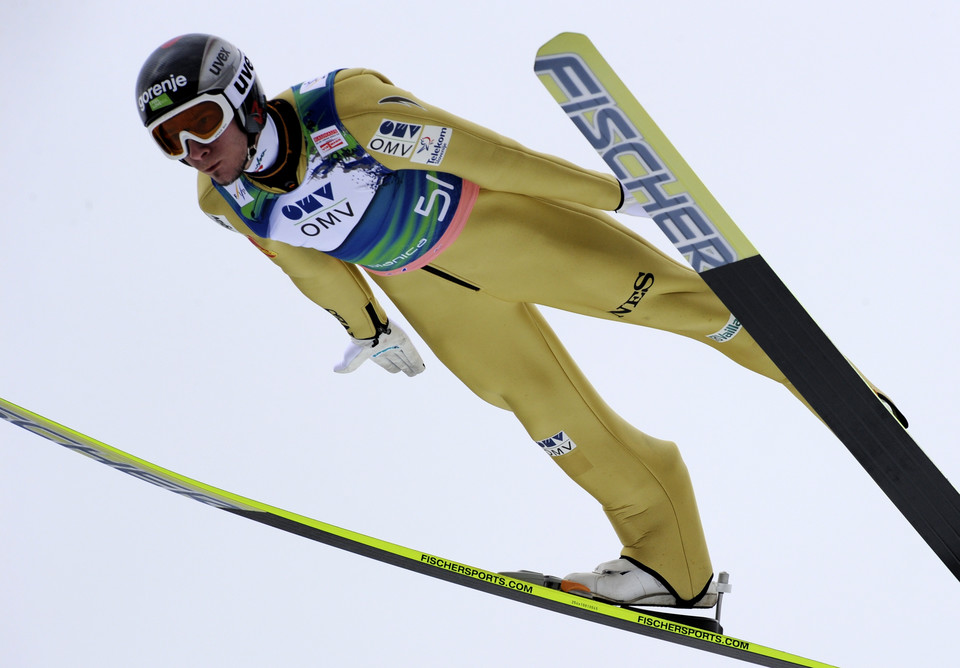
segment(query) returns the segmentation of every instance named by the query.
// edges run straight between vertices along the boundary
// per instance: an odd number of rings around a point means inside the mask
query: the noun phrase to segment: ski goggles
[[[168,158],[180,160],[187,156],[188,151],[186,143],[187,139],[203,144],[208,144],[219,138],[233,119],[234,111],[224,95],[203,94],[194,100],[167,113],[148,125],[148,129],[157,144]]]

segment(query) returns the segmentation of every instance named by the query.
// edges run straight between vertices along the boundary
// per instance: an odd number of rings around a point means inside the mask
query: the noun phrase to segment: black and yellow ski
[[[101,463],[167,490],[242,517],[373,559],[481,591],[582,619],[764,666],[801,666],[813,668],[829,667],[824,664],[723,634],[716,626],[693,626],[694,621],[671,615],[614,606],[530,582],[522,578],[480,569],[443,557],[421,552],[344,529],[212,487],[128,454],[0,398],[0,418]]]
[[[537,54],[534,72],[624,186],[733,314],[728,326],[711,337],[723,341],[745,328],[902,513],[952,573],[960,580],[960,494],[906,432],[904,418],[894,415],[831,342],[704,185],[586,36],[564,32],[546,43]]]

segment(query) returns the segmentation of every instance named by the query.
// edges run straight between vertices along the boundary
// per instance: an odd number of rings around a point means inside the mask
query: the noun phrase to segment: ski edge
[[[445,581],[581,619],[763,666],[802,666],[808,668],[835,668],[829,665],[731,636],[709,632],[637,610],[609,605],[489,571],[371,537],[237,495],[192,479],[136,457],[0,398],[0,417],[18,427],[148,483],[224,511],[334,547]]]

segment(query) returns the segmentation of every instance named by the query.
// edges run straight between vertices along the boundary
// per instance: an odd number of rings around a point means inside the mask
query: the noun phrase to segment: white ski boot
[[[624,605],[683,607],[667,587],[654,577],[627,559],[622,558],[602,563],[590,573],[570,573],[564,578],[561,588],[569,593],[581,593],[597,599]],[[711,582],[706,594],[693,605],[698,608],[713,608],[718,602],[716,582]]]

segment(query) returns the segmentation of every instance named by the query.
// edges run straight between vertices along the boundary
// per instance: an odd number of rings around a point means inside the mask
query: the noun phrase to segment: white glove
[[[629,215],[649,218],[650,215],[629,191],[627,191],[621,182],[622,203],[616,212]]]
[[[377,364],[391,373],[403,372],[411,377],[423,372],[425,366],[419,354],[405,332],[396,324],[388,323],[385,330],[372,339],[356,339],[351,336],[351,342],[344,355],[343,359],[333,370],[338,373],[347,373],[352,372],[368,359],[373,359]]]

